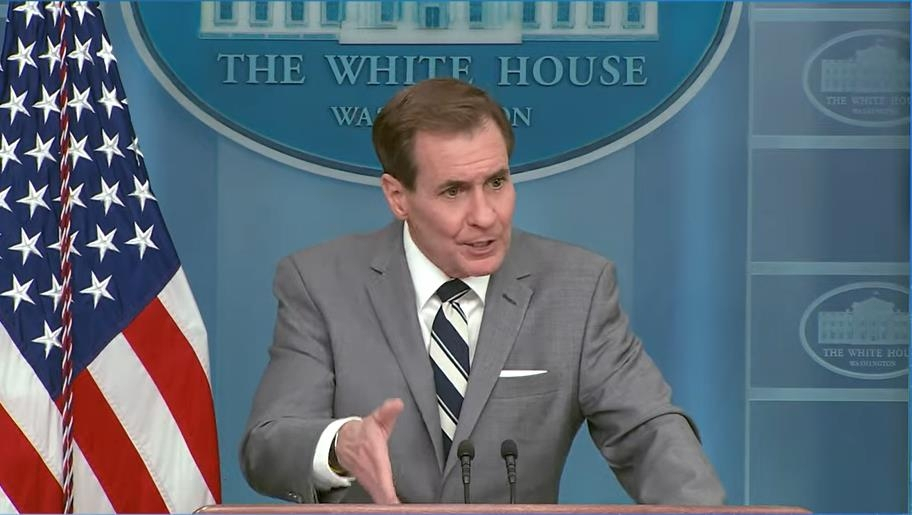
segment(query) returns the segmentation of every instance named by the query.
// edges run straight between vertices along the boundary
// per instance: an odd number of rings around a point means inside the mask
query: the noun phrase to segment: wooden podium
[[[733,506],[629,505],[618,504],[598,505],[568,504],[413,504],[387,505],[354,504],[240,504],[236,505],[211,505],[200,508],[194,513],[235,515],[246,514],[348,514],[411,515],[484,514],[488,515],[511,514],[573,515],[646,514],[773,514],[779,515],[811,513],[804,508],[789,506]]]

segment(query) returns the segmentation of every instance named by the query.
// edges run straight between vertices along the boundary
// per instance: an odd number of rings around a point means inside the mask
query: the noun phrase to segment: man
[[[517,441],[517,503],[556,503],[560,476],[571,442],[583,420],[587,420],[591,437],[629,494],[640,503],[719,505],[724,493],[687,417],[670,403],[670,391],[628,324],[619,306],[613,266],[596,254],[512,229],[515,194],[507,162],[513,147],[512,129],[500,108],[480,88],[452,79],[431,79],[402,90],[383,109],[373,125],[373,142],[384,171],[380,184],[396,222],[373,234],[348,237],[294,254],[279,264],[274,287],[279,305],[270,361],[255,398],[240,458],[248,482],[261,493],[300,502],[463,502],[463,487],[457,451],[462,440],[474,442],[472,501],[506,503],[509,495],[499,448],[505,438]]]

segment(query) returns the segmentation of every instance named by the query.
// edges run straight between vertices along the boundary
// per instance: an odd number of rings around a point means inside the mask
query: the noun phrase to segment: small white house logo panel
[[[840,375],[861,379],[888,379],[908,373],[910,319],[908,309],[909,301],[908,288],[890,283],[866,282],[846,285],[829,291],[818,297],[806,310],[801,320],[800,331],[802,346],[811,358],[822,366]]]
[[[849,125],[864,127],[887,127],[908,124],[909,116],[910,76],[909,39],[907,34],[888,30],[866,29],[841,35],[826,42],[811,55],[804,67],[804,90],[809,100],[820,112],[833,119]]]

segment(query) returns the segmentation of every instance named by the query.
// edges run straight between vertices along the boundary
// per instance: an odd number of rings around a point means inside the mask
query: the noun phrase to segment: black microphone
[[[507,477],[509,485],[510,499],[510,504],[515,504],[516,483],[517,479],[516,474],[516,460],[518,456],[517,444],[511,439],[507,439],[502,442],[501,449],[501,455],[505,461],[507,472]]]
[[[457,455],[460,459],[462,471],[462,480],[464,487],[464,502],[469,505],[470,501],[471,462],[475,454],[474,446],[470,440],[462,440],[458,446]]]

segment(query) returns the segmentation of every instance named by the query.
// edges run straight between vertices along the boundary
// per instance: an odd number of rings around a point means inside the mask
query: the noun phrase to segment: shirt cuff
[[[329,465],[329,453],[332,442],[342,425],[353,420],[361,420],[361,417],[350,417],[336,420],[335,420],[327,426],[321,434],[316,446],[312,466],[312,474],[314,487],[318,490],[323,491],[327,491],[334,488],[342,488],[351,486],[354,477],[341,476],[332,471]]]

